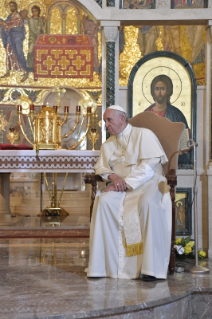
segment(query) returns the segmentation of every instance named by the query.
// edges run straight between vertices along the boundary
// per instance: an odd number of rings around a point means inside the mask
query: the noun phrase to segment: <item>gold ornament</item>
[[[3,115],[0,115],[0,131],[4,130],[5,132],[5,128],[8,124],[9,123],[5,120]]]
[[[78,106],[79,104],[82,108],[82,112],[85,113],[87,113],[87,107],[91,107],[91,109],[92,115],[96,110],[97,105],[96,103],[90,95],[84,90],[80,90],[81,94],[82,92],[83,98],[78,102]]]
[[[88,136],[89,139],[92,143],[92,150],[95,150],[95,147],[94,146],[97,141],[99,138],[99,132],[98,134],[97,129],[93,128],[92,128],[89,133]]]
[[[34,104],[33,103],[31,99],[30,99],[26,96],[21,96],[18,100],[17,98],[15,105],[16,103],[16,108],[17,106],[18,105],[22,105],[22,114],[29,115],[30,111],[30,105]]]
[[[13,145],[16,140],[18,140],[19,136],[19,135],[14,128],[10,128],[9,131],[10,132],[6,134],[7,139],[9,140],[12,145]]]

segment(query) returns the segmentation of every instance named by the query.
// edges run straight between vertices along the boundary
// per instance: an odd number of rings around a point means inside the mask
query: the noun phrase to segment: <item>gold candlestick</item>
[[[97,129],[93,128],[92,128],[89,133],[88,136],[89,139],[92,143],[92,150],[95,150],[95,147],[94,146],[96,142],[99,138],[99,132],[98,134]]]

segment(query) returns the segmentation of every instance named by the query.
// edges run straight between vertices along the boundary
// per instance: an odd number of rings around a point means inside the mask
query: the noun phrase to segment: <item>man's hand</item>
[[[113,173],[109,175],[109,179],[113,182],[113,184],[115,191],[122,191],[126,190],[127,186],[125,181],[124,180],[124,179]]]

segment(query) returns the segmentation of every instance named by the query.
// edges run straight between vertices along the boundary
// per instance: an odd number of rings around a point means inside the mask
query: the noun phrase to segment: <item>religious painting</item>
[[[205,53],[206,43],[206,33],[205,26],[201,25],[167,25],[163,26],[149,25],[138,25],[134,26],[125,26],[122,30],[121,40],[119,64],[120,69],[119,74],[119,85],[123,87],[127,85],[129,75],[134,65],[138,62],[140,58],[146,56],[147,54],[159,51],[167,51],[179,54],[181,56],[187,60],[191,65],[196,76],[197,85],[205,85],[206,83]]]
[[[192,188],[176,188],[175,202],[176,214],[175,224],[176,230],[176,235],[179,236],[185,235],[187,236],[192,234]]]
[[[206,0],[171,0],[171,5],[172,9],[186,9],[186,8],[190,9],[203,8],[207,8],[208,6],[208,1]]]
[[[3,116],[9,121],[5,131],[0,132],[1,143],[8,143],[9,130],[15,130],[18,136],[13,144],[23,144],[27,143],[20,130],[17,120],[16,106],[20,97],[29,98],[34,106],[35,113],[38,113],[43,105],[54,106],[60,101],[61,108],[57,112],[63,119],[64,115],[64,107],[70,107],[67,123],[63,128],[69,131],[76,119],[76,106],[82,97],[82,91],[89,97],[89,101],[101,107],[101,94],[102,90],[101,77],[101,36],[100,27],[94,16],[87,9],[77,2],[70,0],[63,2],[59,0],[39,0],[34,2],[27,0],[0,0],[1,7],[0,22],[0,102]],[[65,139],[64,146],[69,147],[84,133],[86,125],[82,112],[80,118],[80,128],[73,138]],[[95,111],[96,121],[91,128],[98,131],[99,140],[101,138],[101,127],[95,123],[102,119]],[[31,141],[31,131],[28,121],[22,116],[25,132]],[[59,101],[56,97],[55,89],[62,92],[63,88],[67,90],[68,97],[60,95]],[[86,149],[86,140],[78,147]],[[79,94],[76,100],[72,87]],[[97,1],[96,6],[101,5],[101,1]],[[98,140],[94,147],[99,147]],[[92,148],[90,141],[88,147]]]
[[[128,112],[130,117],[134,116],[139,113],[145,111],[149,111],[155,113],[159,116],[165,117],[174,122],[183,122],[190,135],[190,138],[196,139],[196,84],[194,72],[187,62],[178,55],[169,52],[161,51],[146,55],[146,56],[139,60],[132,70],[129,78],[128,87],[128,104],[129,108]],[[181,168],[188,169],[193,167],[193,157],[192,152],[188,151],[179,156],[178,167]]]
[[[98,23],[92,15],[87,11],[83,11],[83,9],[74,2],[68,1],[64,4],[60,1],[44,0],[40,2],[0,0],[2,9],[0,19],[1,34],[0,45],[1,52],[0,69],[2,72],[0,79],[0,84],[11,84],[11,79],[14,84],[21,83],[29,85],[45,85],[53,86],[60,78],[64,85],[79,86],[89,87],[93,86],[95,87],[100,86],[101,82],[100,59],[101,61],[101,36]]]
[[[123,9],[154,9],[155,7],[155,1],[153,0],[145,0],[141,1],[135,0],[123,0]]]

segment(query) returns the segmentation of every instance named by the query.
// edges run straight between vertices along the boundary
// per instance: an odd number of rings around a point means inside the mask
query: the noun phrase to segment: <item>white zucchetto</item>
[[[124,113],[126,113],[126,112],[123,107],[117,105],[113,105],[109,107],[106,109],[111,109],[120,111]]]

